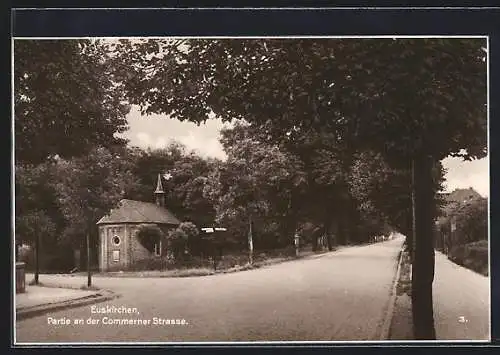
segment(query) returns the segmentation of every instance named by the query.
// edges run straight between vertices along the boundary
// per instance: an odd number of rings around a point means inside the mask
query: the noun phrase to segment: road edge
[[[22,320],[34,317],[45,314],[49,312],[57,311],[70,308],[74,308],[91,304],[99,303],[115,299],[122,296],[109,290],[101,290],[94,294],[78,298],[55,303],[51,303],[29,307],[21,308],[15,310],[16,314],[16,320]]]
[[[380,335],[380,340],[389,340],[390,330],[391,325],[393,317],[394,309],[395,304],[397,296],[397,287],[399,282],[401,267],[402,262],[404,253],[403,254],[404,245],[398,253],[398,263],[391,291],[391,293],[384,321]]]

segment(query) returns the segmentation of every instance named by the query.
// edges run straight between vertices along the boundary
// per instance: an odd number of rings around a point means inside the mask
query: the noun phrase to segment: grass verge
[[[453,247],[449,253],[448,258],[455,263],[485,276],[488,276],[488,241],[486,240],[479,241]]]
[[[319,255],[327,253],[328,251],[310,252],[304,252],[297,257],[295,256],[285,256],[270,258],[260,258],[252,264],[247,262],[241,265],[235,265],[223,267],[219,267],[215,270],[210,267],[201,267],[166,270],[155,270],[133,271],[127,271],[105,272],[95,274],[95,276],[108,277],[187,277],[206,276],[218,274],[224,274],[238,272],[255,269],[280,263],[290,261],[302,259],[314,255]]]

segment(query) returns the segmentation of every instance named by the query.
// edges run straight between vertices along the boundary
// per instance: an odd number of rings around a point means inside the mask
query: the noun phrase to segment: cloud
[[[176,140],[185,145],[189,151],[191,150],[204,157],[213,157],[221,159],[225,159],[226,155],[220,143],[217,138],[213,137],[205,137],[199,134],[195,134],[191,129],[187,135],[175,138]]]
[[[159,137],[158,137],[155,144],[155,148],[159,149],[161,148],[165,148],[167,145],[167,139],[165,137],[161,136]]]
[[[221,129],[232,125],[232,123],[224,123],[218,118],[209,119],[206,123],[198,125],[191,122],[172,119],[164,115],[141,116],[137,107],[133,107],[131,112],[128,116],[129,130],[122,135],[130,140],[130,144],[144,148],[163,148],[173,141],[177,141],[185,145],[189,149],[204,157],[214,157],[225,160],[226,156],[218,139]],[[457,158],[448,158],[443,160],[444,167],[448,170],[446,176],[446,191],[451,191],[457,188],[465,188],[472,187],[483,196],[489,196],[489,162],[488,158],[467,162]]]
[[[145,132],[139,132],[135,135],[136,139],[131,140],[134,144],[139,146],[143,148],[154,148],[158,149],[166,147],[168,143],[168,139],[163,136],[152,137],[151,135]]]
[[[137,141],[141,146],[146,147],[150,145],[151,144],[151,140],[150,135],[144,132],[138,132],[136,135]]]
[[[457,188],[467,188],[471,187],[484,197],[489,196],[489,179],[485,178],[484,174],[479,173],[475,173],[461,178],[455,178],[451,177],[446,180],[447,191],[452,191]]]
[[[450,192],[457,188],[467,188],[472,187],[480,194],[485,197],[489,197],[489,160],[487,156],[486,158],[473,161],[463,161],[459,158],[448,158],[443,160],[443,166],[447,169],[445,187],[446,185],[446,191]]]

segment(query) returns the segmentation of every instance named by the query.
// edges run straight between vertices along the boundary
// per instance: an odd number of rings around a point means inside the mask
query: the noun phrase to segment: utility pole
[[[87,268],[87,285],[90,289],[92,283],[91,276],[91,256],[90,239],[90,235],[92,228],[92,222],[94,219],[94,212],[91,213],[92,218],[89,220],[86,234],[86,238],[87,262],[86,260]]]
[[[215,232],[226,232],[227,230],[226,228],[222,227],[218,227],[212,226],[214,227],[205,227],[200,229],[207,234],[211,234],[213,236],[209,239],[211,240],[212,248],[212,259],[214,270],[215,271],[217,270],[217,266],[218,260],[222,258],[222,247],[221,242],[218,237],[217,239],[218,234]],[[216,254],[219,253],[219,255]]]
[[[38,285],[39,283],[39,260],[40,252],[39,254],[40,244],[40,234],[38,228],[35,228],[36,237],[35,240],[35,272],[34,281],[35,285]]]
[[[251,266],[253,263],[253,245],[252,226],[252,217],[250,213],[249,218],[249,229],[248,236],[249,254],[249,262]]]
[[[414,252],[416,248],[416,238],[417,240],[416,231],[416,202],[415,179],[416,181],[415,174],[416,174],[415,169],[415,161],[416,160],[412,159],[411,164],[411,198],[412,220],[412,235],[411,242],[408,246],[410,251],[410,258],[411,262],[410,266],[411,268],[410,272],[412,272],[414,261]]]
[[[298,233],[295,233],[294,237],[295,251],[296,257],[299,257],[299,243],[300,237]]]
[[[90,231],[87,231],[86,236],[86,240],[87,258],[87,286],[90,287],[91,287],[91,274],[90,255],[90,235]]]

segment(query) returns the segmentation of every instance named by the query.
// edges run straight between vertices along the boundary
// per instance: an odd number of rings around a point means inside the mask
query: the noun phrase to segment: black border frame
[[[56,9],[52,8],[38,9],[11,9],[11,37],[26,37],[163,36],[280,36],[309,35],[313,36],[386,35],[489,35],[490,91],[490,144],[489,148],[490,164],[490,223],[491,287],[491,327],[492,345],[500,345],[500,304],[495,300],[500,300],[500,261],[493,256],[500,253],[500,241],[494,238],[500,233],[500,228],[492,217],[500,213],[497,201],[492,197],[500,195],[495,179],[498,144],[494,138],[500,124],[494,117],[500,114],[499,88],[500,84],[500,68],[494,64],[500,62],[500,7],[436,8],[351,7],[347,8],[289,8],[283,9],[256,8],[250,8],[189,8],[183,7],[163,9],[112,9],[108,8],[78,9]],[[453,352],[457,351],[456,347],[490,347],[483,344],[446,343],[438,344],[412,343],[394,344],[354,345],[364,347],[414,347],[454,346]],[[50,7],[68,5],[68,1],[60,3],[51,1]],[[18,6],[31,7],[28,0]],[[240,346],[251,348],[261,346],[257,344]],[[337,344],[324,344],[328,347],[337,347]],[[208,348],[219,346],[199,345]],[[300,345],[289,344],[294,347],[305,347]],[[307,345],[306,347],[318,347],[318,345]],[[314,5],[323,5],[321,1]]]

